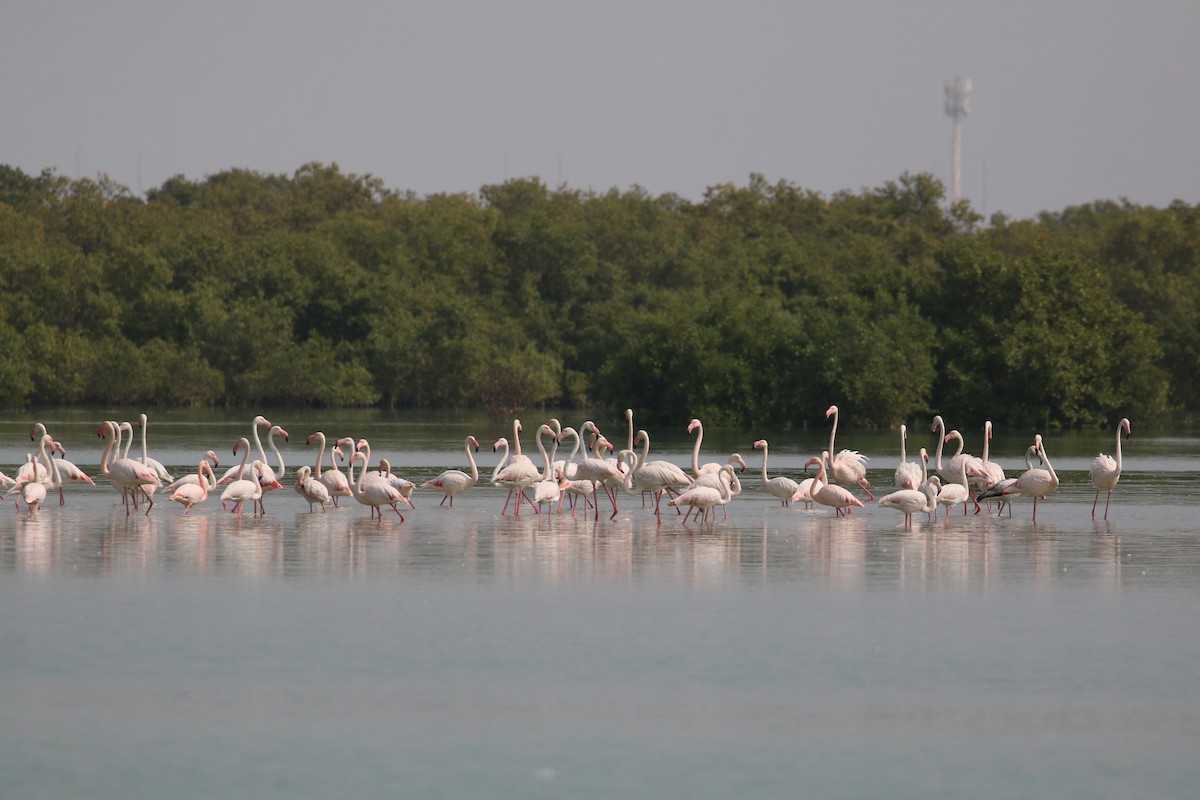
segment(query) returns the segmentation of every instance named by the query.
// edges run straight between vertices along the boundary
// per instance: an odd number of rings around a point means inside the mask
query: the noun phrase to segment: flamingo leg
[[[1109,506],[1111,499],[1111,490],[1109,490],[1106,500],[1106,505],[1104,515],[1104,520],[1107,521],[1107,517]]]
[[[1094,521],[1096,507],[1098,502],[1099,490],[1097,490],[1095,494],[1094,500],[1091,513],[1092,518]],[[1107,511],[1107,502],[1106,504],[1106,513]]]

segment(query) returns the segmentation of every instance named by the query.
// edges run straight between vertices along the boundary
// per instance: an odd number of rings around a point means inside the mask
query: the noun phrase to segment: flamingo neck
[[[696,426],[697,432],[697,437],[694,446],[692,456],[692,467],[694,475],[698,477],[700,476],[698,457],[703,437],[703,426],[698,421]]]
[[[326,447],[326,438],[323,432],[319,432],[315,435],[319,442],[319,449],[316,461],[314,476],[317,480],[320,480],[322,472],[322,465],[323,457]]]
[[[468,438],[465,449],[471,468],[471,475],[473,482],[477,482],[479,474],[477,466],[472,452],[470,439]]]

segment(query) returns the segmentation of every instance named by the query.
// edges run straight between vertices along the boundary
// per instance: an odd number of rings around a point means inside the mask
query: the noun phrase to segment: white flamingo
[[[996,499],[998,503],[997,516],[1001,515],[1006,505],[1008,508],[1010,518],[1012,511],[1011,502],[1021,497],[1021,493],[1017,485],[1018,477],[1011,477],[1000,481],[987,488],[977,496],[977,500],[986,501]],[[1024,456],[1026,471],[1033,469],[1032,459],[1036,456],[1036,447],[1031,445],[1027,450]]]
[[[337,440],[331,454],[331,467],[327,472],[322,470],[323,455],[326,448],[326,435],[319,431],[308,437],[307,444],[317,440],[320,444],[313,475],[315,479],[323,484],[332,498],[334,507],[338,507],[338,501],[340,497],[351,497],[352,495],[347,478],[340,470],[336,462],[336,457],[341,445],[349,445],[353,443],[352,438],[347,437]]]
[[[401,492],[410,507],[415,508],[415,504],[412,503],[411,498],[412,493],[417,486],[414,482],[393,473],[390,461],[385,458],[381,458],[379,463],[378,472],[379,476]]]
[[[597,433],[592,456],[583,458],[576,468],[575,479],[589,481],[604,489],[613,507],[613,512],[609,519],[615,518],[618,513],[618,507],[615,493],[610,487],[611,482],[616,482],[618,486],[624,482],[625,474],[617,465],[605,459],[601,453],[606,449],[612,452],[613,446],[595,427],[594,423],[589,420],[582,425],[581,433],[587,433],[589,429]],[[594,503],[596,519],[598,519],[598,500]]]
[[[145,465],[125,457],[110,460],[110,456],[118,442],[119,425],[114,421],[109,420],[102,424],[98,433],[103,439],[112,436],[102,455],[100,466],[101,474],[109,480],[115,488],[121,492],[124,500],[132,491],[135,502],[140,487],[147,486],[160,487],[161,482],[156,473]],[[153,496],[148,496],[149,503],[146,511],[148,515],[153,505]],[[129,506],[126,504],[126,513],[129,514]]]
[[[871,501],[875,499],[866,476],[866,463],[868,459],[857,451],[846,449],[839,451],[835,450],[835,437],[839,419],[839,408],[835,405],[831,405],[826,413],[826,418],[833,417],[829,446],[829,475],[836,483],[844,485],[857,485],[864,490]]]
[[[922,471],[918,463],[907,461],[906,450],[907,426],[901,423],[900,430],[900,438],[901,460],[895,471],[895,485],[899,489],[917,490],[922,482]],[[911,524],[911,514],[909,520]]]
[[[61,481],[57,466],[51,456],[47,452],[47,447],[53,444],[53,438],[45,433],[39,440],[39,451],[42,458],[48,465],[47,470],[50,476],[49,483],[34,478],[17,484],[9,492],[19,492],[26,505],[27,511],[31,517],[36,516],[40,508],[44,507],[45,501],[49,491],[57,488]]]
[[[687,428],[687,433],[691,434],[693,430],[698,431],[692,454],[692,468],[694,477],[698,477],[706,473],[717,473],[724,464],[716,462],[707,462],[701,466],[699,462],[699,454],[704,434],[702,421],[693,417]],[[743,471],[746,469],[746,462],[740,454],[732,453],[725,463]]]
[[[526,493],[542,476],[530,457],[509,452],[507,439],[502,438],[494,446],[494,450],[502,441],[506,454],[493,473],[492,484],[509,489],[501,515],[505,515],[510,502],[516,494],[515,516],[520,516],[521,502],[523,501],[537,509]],[[519,433],[521,428],[519,420],[514,420],[514,434]]]
[[[655,513],[661,525],[660,503],[663,492],[678,494],[676,487],[685,487],[693,484],[693,480],[680,466],[665,460],[647,461],[650,444],[649,434],[644,430],[638,430],[633,444],[642,443],[642,449],[628,478],[626,492],[633,493],[632,480],[636,480],[640,491],[650,491],[655,499]]]
[[[209,458],[213,451],[209,451],[199,463],[194,482],[188,482],[176,481],[175,489],[168,494],[168,499],[183,506],[184,510],[181,516],[187,516],[193,506],[203,502],[208,498],[210,484],[205,472],[212,478],[212,487],[217,484]]]
[[[164,493],[169,495],[182,486],[187,484],[198,485],[199,481],[199,477],[198,473],[188,473],[175,480],[163,488]],[[211,462],[210,466],[214,467],[219,466],[219,458],[213,450],[207,450],[204,457]],[[215,478],[210,489],[217,485]]]
[[[815,456],[805,463],[805,469],[811,465],[817,465],[818,473],[814,481],[812,492],[814,502],[834,508],[836,516],[842,516],[855,506],[862,508],[865,505],[848,490],[842,486],[829,483],[826,470],[825,463],[829,456],[829,451],[824,451],[821,456]]]
[[[793,497],[799,489],[798,482],[785,476],[778,476],[772,479],[768,477],[767,467],[768,455],[768,442],[764,439],[759,439],[753,443],[752,449],[763,448],[762,474],[764,485],[771,494],[780,500],[782,506],[788,506],[792,501]]]
[[[319,504],[325,513],[327,504],[331,499],[328,489],[324,484],[312,477],[313,468],[308,465],[303,465],[297,469],[296,474],[295,489],[308,503],[310,507],[310,513],[312,513],[314,504]]]
[[[1036,452],[1040,457],[1044,468],[1035,468],[1028,470],[1017,479],[1016,489],[1024,496],[1028,496],[1034,499],[1033,520],[1036,524],[1037,500],[1042,499],[1058,490],[1059,484],[1059,479],[1050,462],[1045,451],[1041,434],[1036,434],[1034,445]]]
[[[57,466],[60,476],[58,483],[59,495],[59,506],[65,505],[65,498],[63,492],[63,486],[67,480],[74,482],[80,482],[95,485],[94,480],[75,464],[62,457],[66,452],[65,448],[58,444],[58,451],[60,455],[58,459]],[[38,437],[48,434],[45,425],[40,422],[35,423],[31,432],[31,441],[37,441]],[[6,476],[0,473],[0,486],[12,484],[5,480]],[[55,451],[51,450],[51,458]]]
[[[707,521],[709,511],[722,502],[727,503],[731,497],[731,483],[734,478],[734,467],[728,463],[719,467],[718,473],[728,473],[729,481],[717,479],[715,487],[711,485],[695,484],[668,501],[668,505],[678,508],[682,506],[688,506],[689,510],[680,523],[686,525],[689,518],[693,512],[697,512],[697,516],[701,523]]]
[[[234,510],[240,521],[242,517],[244,502],[251,501],[253,514],[257,517],[258,502],[262,496],[263,486],[261,482],[256,476],[261,474],[261,469],[267,465],[260,460],[256,460],[247,467],[250,471],[246,473],[248,477],[235,480],[227,484],[221,495],[223,509],[229,510],[228,503],[234,503]],[[249,445],[247,441],[243,461],[249,456]],[[243,437],[242,442],[246,441]]]
[[[466,491],[477,484],[479,477],[479,473],[472,449],[477,452],[480,445],[474,436],[467,436],[465,449],[471,470],[470,474],[458,469],[449,469],[422,484],[422,488],[435,488],[445,493],[440,505],[444,505],[448,499],[452,508],[454,497]]]
[[[1122,418],[1118,424],[1116,430],[1115,458],[1101,453],[1093,461],[1089,474],[1091,482],[1096,488],[1096,493],[1092,509],[1092,518],[1095,519],[1095,511],[1100,491],[1107,491],[1106,504],[1103,519],[1106,520],[1112,493],[1120,478],[1122,469],[1122,432],[1126,438],[1131,434],[1130,421],[1126,418]]]
[[[353,495],[358,502],[371,508],[373,517],[378,516],[377,523],[382,521],[381,507],[385,505],[390,506],[402,522],[406,521],[397,504],[408,502],[401,492],[377,475],[368,475],[369,446],[366,453],[359,449],[352,455],[348,469]],[[363,465],[358,474],[357,482],[354,479],[354,464],[360,461]]]
[[[218,481],[218,485],[226,485],[232,481],[249,477],[244,471],[251,467],[246,458],[241,463],[228,469]],[[266,458],[262,446],[258,431],[259,426],[269,429],[273,426],[263,415],[257,415],[252,422],[252,437],[262,455],[260,459],[265,463]],[[247,439],[247,448],[249,445],[249,439]]]

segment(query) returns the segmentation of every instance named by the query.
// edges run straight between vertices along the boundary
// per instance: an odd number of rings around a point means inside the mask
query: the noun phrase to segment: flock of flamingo
[[[617,516],[619,492],[653,496],[655,517],[662,525],[662,498],[682,516],[681,524],[714,522],[717,507],[725,508],[743,489],[737,473],[746,469],[745,458],[734,452],[723,462],[699,463],[704,426],[693,418],[686,431],[696,434],[690,473],[668,460],[649,460],[650,437],[645,430],[634,431],[632,410],[626,410],[627,446],[618,451],[590,419],[577,430],[552,419],[537,428],[535,439],[543,467],[521,452],[521,420],[513,420],[513,442],[501,436],[492,448],[503,453],[490,478],[491,485],[509,489],[501,515],[505,515],[511,502],[518,517],[523,503],[544,517],[554,506],[561,514],[565,502],[573,515],[579,501],[599,519],[602,493]],[[947,521],[953,506],[973,504],[978,515],[984,502],[996,501],[998,515],[1018,497],[1033,498],[1033,522],[1037,521],[1037,504],[1060,486],[1040,433],[1025,453],[1025,470],[1011,478],[988,456],[993,424],[985,423],[982,458],[964,453],[964,439],[958,430],[947,431],[942,416],[934,416],[930,431],[939,434],[931,476],[927,448],[920,448],[918,461],[909,461],[906,452],[907,426],[900,425],[900,462],[895,471],[895,490],[876,499],[867,480],[866,457],[854,450],[834,448],[840,412],[835,404],[825,414],[832,422],[828,449],[806,461],[804,472],[815,466],[816,474],[798,481],[784,476],[767,476],[768,442],[759,438],[752,449],[762,449],[763,487],[784,505],[829,506],[839,517],[865,505],[849,487],[860,489],[869,501],[904,514],[906,528],[911,528],[913,515],[924,512],[931,518],[944,506]],[[220,486],[222,508],[241,517],[244,504],[250,502],[255,516],[266,514],[265,495],[281,487],[286,468],[275,439],[289,434],[260,415],[254,418],[250,437],[240,437],[232,451],[242,459],[218,478],[214,470],[220,463],[216,452],[208,449],[194,473],[176,479],[147,452],[147,415],[141,414],[141,459],[128,457],[135,435],[131,422],[104,421],[96,433],[107,441],[99,465],[100,474],[121,494],[127,515],[144,503],[148,515],[159,490],[187,514]],[[329,450],[329,468],[323,467],[328,443],[324,432],[313,433],[307,440],[319,444],[314,465],[297,468],[292,485],[313,511],[350,496],[381,520],[386,505],[405,521],[400,507],[414,508],[411,497],[418,484],[393,474],[386,458],[371,469],[371,448],[367,439],[339,438]],[[19,513],[22,500],[29,515],[36,515],[54,490],[64,504],[63,486],[70,481],[95,483],[83,470],[63,457],[67,450],[48,433],[44,424],[36,422],[30,434],[37,447],[11,479],[0,471],[0,485],[9,486]],[[1117,424],[1115,457],[1100,453],[1093,461],[1089,476],[1096,491],[1091,513],[1094,520],[1101,491],[1106,493],[1105,518],[1122,469],[1121,440],[1132,432],[1128,418]],[[470,472],[452,468],[422,483],[421,488],[442,492],[442,506],[479,483],[478,440],[468,435],[464,445]],[[263,428],[279,469],[272,468],[259,432]],[[568,440],[574,444],[567,459],[557,459],[559,446]],[[956,440],[957,451],[943,461],[943,445]],[[338,465],[351,453],[345,474]]]

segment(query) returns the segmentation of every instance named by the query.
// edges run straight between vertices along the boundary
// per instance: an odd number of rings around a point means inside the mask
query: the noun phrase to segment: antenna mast
[[[956,77],[945,82],[945,112],[953,121],[953,157],[952,180],[952,202],[957,202],[961,197],[961,176],[962,122],[967,116],[970,110],[970,100],[971,82],[969,78]]]

